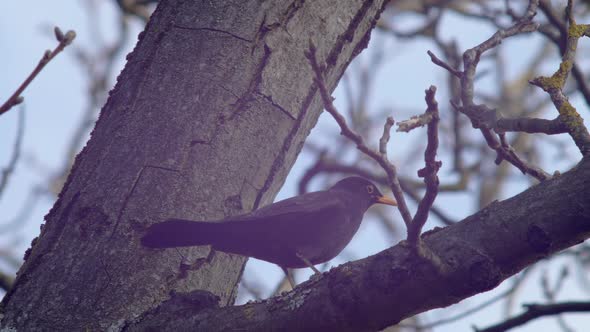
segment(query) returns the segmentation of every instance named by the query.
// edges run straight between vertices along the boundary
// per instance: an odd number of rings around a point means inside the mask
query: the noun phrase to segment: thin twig
[[[432,114],[430,113],[426,113],[415,116],[413,116],[409,119],[397,123],[398,127],[396,130],[398,132],[408,132],[416,128],[425,126],[426,125],[431,122],[432,118]]]
[[[458,111],[463,113],[469,117],[474,127],[479,128],[488,146],[496,151],[497,156],[496,163],[506,160],[515,166],[525,174],[529,174],[540,181],[548,179],[550,175],[541,169],[532,165],[521,159],[511,147],[501,144],[491,128],[486,125],[482,118],[486,119],[490,115],[496,114],[494,110],[484,105],[478,105],[474,103],[474,84],[477,74],[476,70],[483,53],[498,46],[504,39],[518,34],[536,31],[538,24],[531,21],[535,15],[538,4],[538,0],[531,0],[524,15],[512,26],[504,29],[500,29],[492,36],[480,44],[470,49],[466,50],[463,54],[463,62],[464,72],[459,72],[450,66],[429,52],[431,58],[434,63],[446,69],[452,74],[460,78],[461,90],[461,106],[455,101],[451,101],[451,105]]]
[[[461,57],[459,53],[456,41],[444,42],[435,33],[434,41],[441,50],[449,63],[448,66],[453,69],[449,73],[447,79],[451,101],[456,103],[460,102],[460,75],[458,76],[453,72],[454,68],[458,68],[461,63]],[[460,175],[461,179],[467,180],[470,174],[469,170],[464,167],[463,152],[465,149],[465,141],[463,137],[463,129],[465,126],[465,122],[458,112],[451,112],[453,140],[453,164],[452,169]],[[465,187],[468,182],[464,181]],[[457,73],[461,74],[458,70]]]
[[[549,25],[543,26],[538,30],[555,44],[558,48],[562,57],[566,50],[566,43],[568,32],[566,24],[558,14],[553,9],[550,1],[545,0],[541,0],[538,6],[547,18],[550,24],[558,30],[548,29]],[[590,87],[585,76],[583,71],[578,64],[573,62],[572,72],[577,84],[577,90],[583,95],[587,105],[590,105]]]
[[[305,56],[309,59],[310,63],[315,74],[314,80],[320,92],[325,108],[333,117],[341,128],[341,134],[354,142],[358,149],[377,162],[384,170],[388,174],[389,185],[398,204],[398,208],[408,230],[412,222],[412,218],[406,203],[397,175],[397,168],[386,158],[385,150],[381,153],[367,147],[362,137],[358,134],[349,128],[344,118],[337,110],[333,104],[332,98],[325,85],[323,77],[323,71],[317,60],[316,53],[316,46],[310,41],[310,45],[309,50],[305,52]],[[393,119],[388,119],[384,127],[384,134],[381,141],[387,143],[389,132],[387,130],[391,128]]]
[[[417,211],[413,218],[411,226],[408,230],[408,242],[411,244],[418,244],[421,231],[428,218],[428,213],[433,204],[438,193],[439,181],[437,174],[439,169],[442,165],[441,161],[436,161],[436,157],[438,146],[438,125],[439,121],[438,104],[435,99],[436,87],[432,86],[425,92],[425,99],[428,106],[425,113],[431,115],[431,120],[427,126],[427,146],[424,153],[425,167],[418,171],[418,176],[423,177],[426,187],[425,195],[418,205]]]
[[[561,270],[560,274],[553,288],[549,284],[549,280],[546,271],[542,274],[541,279],[541,287],[543,291],[543,294],[550,304],[555,302],[557,295],[569,273],[567,266],[563,266]],[[572,330],[567,324],[564,319],[562,315],[558,314],[555,317],[562,330],[567,332]]]
[[[567,33],[566,47],[558,70],[550,77],[538,77],[530,81],[530,83],[539,87],[549,94],[552,101],[559,113],[559,116],[567,129],[567,131],[572,138],[578,148],[583,155],[590,154],[590,134],[585,126],[582,118],[575,108],[569,101],[563,90],[569,74],[573,67],[578,41],[583,36],[590,36],[590,25],[576,24],[575,20],[572,13],[573,1],[569,0],[566,9],[566,15],[569,25]]]
[[[39,62],[32,72],[2,106],[0,106],[0,115],[4,114],[14,106],[20,103],[24,100],[21,94],[25,89],[46,65],[67,46],[74,40],[76,33],[72,30],[70,30],[64,35],[62,31],[57,27],[55,27],[54,32],[59,43],[53,51],[46,50]]]
[[[434,53],[429,50],[427,53],[430,57],[432,62],[437,65],[445,69],[455,76],[455,77],[460,78],[463,74],[463,72],[454,68],[448,64],[444,61],[438,58]]]
[[[480,332],[503,332],[515,327],[523,325],[537,318],[550,315],[556,315],[569,312],[590,312],[590,302],[565,302],[563,303],[551,304],[547,305],[531,304],[522,305],[526,308],[525,312],[512,318],[500,323],[484,329],[479,329],[475,328],[475,331]]]
[[[384,128],[382,136],[379,141],[379,151],[383,158],[387,158],[387,145],[390,139],[390,132],[392,127],[395,123],[394,119],[391,117],[387,117],[385,125],[384,123]]]
[[[501,300],[514,292],[514,288],[511,288],[493,297],[492,298],[462,312],[450,317],[437,320],[426,324],[416,325],[403,324],[399,324],[400,327],[404,327],[413,328],[417,330],[424,330],[429,329],[450,323],[466,317],[488,307],[489,306]]]

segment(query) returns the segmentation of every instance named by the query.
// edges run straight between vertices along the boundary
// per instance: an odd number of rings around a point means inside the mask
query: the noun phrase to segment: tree
[[[473,87],[479,57],[508,36],[533,30],[532,16],[536,11],[534,0],[523,16],[514,15],[514,24],[475,51],[476,58],[463,57],[463,73],[431,54],[433,60],[459,79],[460,102],[454,106],[479,127],[497,157],[544,182],[509,200],[493,204],[452,226],[425,234],[420,245],[410,240],[372,257],[341,266],[283,296],[242,306],[232,306],[245,259],[202,248],[149,252],[139,246],[138,238],[148,224],[173,215],[195,219],[215,219],[256,208],[273,200],[323,107],[331,109],[329,95],[352,59],[367,45],[370,33],[385,6],[383,2],[248,4],[228,4],[169,1],[160,3],[110,95],[88,143],[78,158],[38,240],[34,243],[11,291],[3,298],[3,326],[24,329],[130,329],[194,327],[203,330],[238,329],[298,329],[377,330],[424,310],[445,306],[488,289],[540,259],[584,240],[589,236],[588,212],[589,165],[586,157],[572,172],[552,177],[519,157],[506,142],[504,133],[516,123],[519,130],[541,127],[541,132],[569,133],[586,156],[588,136],[576,121],[565,121],[566,111],[550,126],[547,122],[500,118],[466,93]],[[535,81],[550,92],[558,108],[567,100],[559,97],[565,80],[558,87],[548,79]],[[382,181],[393,187],[397,199],[401,192],[394,172]],[[307,56],[319,63],[314,70],[303,53],[310,50],[310,40],[318,49]],[[411,229],[415,219],[406,211],[404,219]],[[436,107],[433,91],[428,106]],[[432,120],[420,119],[434,128]],[[432,201],[421,209],[430,210]],[[501,235],[505,243],[495,241]]]
[[[209,219],[250,209],[272,201],[321,111],[321,102],[312,83],[312,73],[303,54],[310,37],[317,39],[322,54],[327,60],[326,79],[333,88],[348,63],[367,43],[370,31],[383,6],[383,2],[352,2],[344,6],[284,2],[280,5],[260,4],[199,3],[170,1],[161,3],[147,26],[108,100],[87,145],[78,157],[57,202],[47,217],[42,233],[28,255],[13,288],[4,298],[4,325],[23,329],[112,329],[136,317],[167,297],[170,291],[186,292],[196,288],[206,290],[220,296],[222,303],[232,303],[245,259],[199,248],[181,252],[171,251],[154,255],[137,254],[143,250],[137,241],[142,229],[162,216],[187,212],[189,217]],[[186,266],[185,260],[201,259]],[[28,311],[26,303],[36,303]]]

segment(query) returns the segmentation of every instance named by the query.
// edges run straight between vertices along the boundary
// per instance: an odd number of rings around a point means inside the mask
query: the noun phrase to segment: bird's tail
[[[220,224],[212,222],[201,222],[177,219],[170,219],[163,222],[151,225],[141,240],[142,245],[153,248],[165,248],[214,244],[222,235],[220,232]]]

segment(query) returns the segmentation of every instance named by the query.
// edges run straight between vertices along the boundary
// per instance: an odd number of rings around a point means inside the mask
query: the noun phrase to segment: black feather
[[[212,244],[219,235],[218,224],[207,222],[199,222],[177,219],[170,219],[163,222],[151,225],[141,240],[142,245],[153,248],[164,248],[188,246],[208,245]]]
[[[371,182],[358,177],[351,177],[342,180],[328,190],[310,193],[280,201],[244,215],[234,216],[219,221],[193,221],[177,219],[172,219],[150,226],[141,241],[144,246],[154,248],[165,248],[189,246],[210,245],[216,250],[253,257],[278,264],[283,267],[295,268],[307,266],[300,256],[304,257],[314,265],[330,260],[343,250],[359,228],[364,213],[372,204],[376,203],[381,194]]]

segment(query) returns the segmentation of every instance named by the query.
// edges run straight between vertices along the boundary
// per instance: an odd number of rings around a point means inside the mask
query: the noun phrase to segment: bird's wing
[[[234,224],[232,228],[240,234],[253,240],[262,240],[271,238],[279,244],[292,246],[296,243],[312,241],[313,235],[317,233],[326,234],[337,225],[345,222],[347,207],[342,199],[337,196],[327,192],[314,192],[280,201],[255,211],[238,219],[232,219],[229,223]]]
[[[229,218],[220,223],[219,226],[224,228],[223,236],[213,242],[215,248],[222,251],[237,253],[276,263],[282,266],[305,266],[295,255],[295,251],[312,246],[318,246],[322,239],[329,237],[334,224],[344,220],[346,207],[343,200],[326,192],[314,192],[291,198],[272,204],[245,215]],[[310,256],[310,260],[316,260],[315,256]]]
[[[268,220],[270,221],[280,219],[287,216],[294,216],[291,218],[297,218],[295,214],[306,220],[305,216],[320,214],[324,212],[330,211],[344,207],[344,202],[334,195],[329,194],[327,191],[317,191],[290,198],[268,205],[252,212],[232,219],[241,221],[252,220]]]

